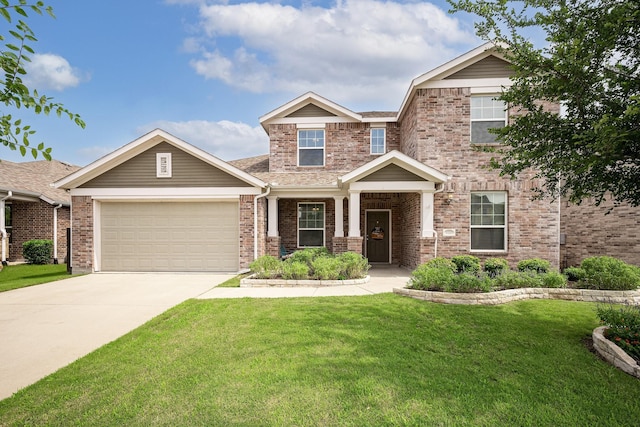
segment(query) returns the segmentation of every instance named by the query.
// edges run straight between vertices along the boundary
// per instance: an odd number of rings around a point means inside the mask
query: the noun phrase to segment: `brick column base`
[[[333,237],[332,242],[332,253],[336,255],[343,253],[348,251],[348,247],[347,238],[345,237]]]
[[[428,238],[419,238],[419,246],[420,250],[419,257],[419,264],[426,262],[434,258],[436,254],[435,251],[436,238],[430,237]],[[418,266],[417,265],[412,267],[414,268]]]
[[[363,254],[363,237],[346,237],[347,245],[347,251],[359,253],[357,254]]]
[[[273,256],[277,258],[280,258],[280,251],[281,237],[279,236],[268,236],[266,239],[266,254],[269,255]]]

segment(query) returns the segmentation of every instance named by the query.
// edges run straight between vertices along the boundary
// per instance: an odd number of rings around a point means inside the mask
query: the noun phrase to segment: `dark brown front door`
[[[366,212],[366,221],[367,257],[370,262],[374,263],[378,262],[383,263],[390,263],[390,232],[389,211],[375,211],[371,210]]]

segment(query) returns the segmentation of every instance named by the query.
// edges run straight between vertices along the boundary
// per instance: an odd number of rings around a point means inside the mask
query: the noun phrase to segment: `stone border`
[[[640,304],[640,291],[616,291],[558,288],[523,288],[483,293],[453,293],[417,290],[405,288],[394,288],[393,292],[397,294],[427,301],[450,304],[481,305],[495,305],[529,299],[552,299],[591,302],[621,304],[625,303]]]
[[[596,350],[598,354],[608,362],[626,373],[635,377],[640,378],[640,365],[630,356],[614,343],[607,339],[604,335],[604,331],[606,330],[606,326],[601,326],[593,330],[592,336],[594,349]]]
[[[273,279],[252,279],[251,276],[241,279],[240,283],[240,287],[324,287],[350,285],[360,285],[369,282],[371,276],[367,275],[366,277],[361,279],[339,280],[295,280]]]

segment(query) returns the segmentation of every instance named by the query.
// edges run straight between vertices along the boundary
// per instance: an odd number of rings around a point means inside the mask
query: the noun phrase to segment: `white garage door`
[[[179,271],[237,271],[239,256],[239,215],[237,202],[206,202],[173,203],[151,202],[134,203],[124,202],[106,202],[101,204],[101,271],[141,271],[146,272]]]

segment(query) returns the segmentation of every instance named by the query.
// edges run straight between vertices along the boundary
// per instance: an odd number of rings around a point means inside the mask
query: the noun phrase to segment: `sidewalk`
[[[235,288],[214,288],[197,297],[197,299],[232,298],[272,298],[305,297],[348,296],[358,296],[393,292],[393,288],[405,287],[410,277],[410,271],[396,266],[375,266],[369,271],[370,279],[367,283],[360,285],[330,286],[316,287],[267,287]]]

